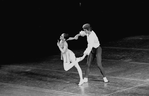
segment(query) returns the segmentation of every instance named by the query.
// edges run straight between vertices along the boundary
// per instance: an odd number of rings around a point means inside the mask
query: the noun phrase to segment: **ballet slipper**
[[[75,59],[77,60],[75,61],[79,62],[83,59],[80,57]]]
[[[79,57],[75,59],[77,60],[75,61],[79,62],[83,60],[85,58],[83,57]]]
[[[77,85],[81,86],[84,82],[84,80],[80,80],[79,84]]]

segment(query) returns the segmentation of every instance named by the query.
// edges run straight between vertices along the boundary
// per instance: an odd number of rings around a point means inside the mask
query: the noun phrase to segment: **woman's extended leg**
[[[78,72],[80,79],[80,81],[78,85],[82,85],[84,82],[83,81],[83,77],[82,70],[79,65],[80,64],[76,63],[75,66]]]

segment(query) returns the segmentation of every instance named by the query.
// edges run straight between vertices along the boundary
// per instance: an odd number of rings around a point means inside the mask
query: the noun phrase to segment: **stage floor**
[[[109,83],[105,83],[102,81],[102,77],[96,65],[94,63],[91,67],[91,70],[88,83],[84,83],[82,86],[78,86],[79,78],[78,74],[75,68],[73,68],[70,70],[66,72],[63,69],[62,62],[55,59],[55,64],[54,61],[46,63],[46,62],[41,63],[37,65],[33,64],[29,64],[25,65],[25,64],[20,65],[16,64],[10,65],[4,65],[1,67],[0,74],[0,96],[129,96],[148,96],[149,94],[149,70],[149,64],[135,63],[123,61],[113,60],[103,60],[103,65],[106,72],[107,77],[110,81]],[[85,63],[81,65],[81,61],[80,64],[84,74],[85,67]]]
[[[132,49],[137,51],[126,51],[126,49],[124,54],[123,52],[125,51],[117,51],[118,50],[123,50],[118,48],[114,51],[105,51],[108,50],[103,48],[104,57],[107,56],[107,58],[104,58],[102,62],[107,76],[110,82],[106,83],[103,82],[102,77],[95,63],[95,60],[92,64],[90,72],[89,81],[88,83],[84,83],[82,86],[78,86],[79,78],[79,76],[75,67],[68,71],[64,71],[62,62],[59,55],[54,56],[49,58],[49,60],[41,62],[31,63],[17,64],[13,64],[1,65],[0,72],[0,96],[149,96],[149,64],[147,59],[149,55],[147,53],[149,50],[142,50],[134,49]],[[86,66],[86,59],[79,63],[84,73]],[[130,57],[128,58],[116,58],[118,57]],[[114,58],[110,56],[115,56],[115,58]],[[139,55],[141,54],[146,54],[144,55]],[[110,50],[110,47],[107,49]],[[137,56],[140,56],[139,59]],[[133,54],[130,53],[132,52]],[[134,58],[135,55],[136,57]]]

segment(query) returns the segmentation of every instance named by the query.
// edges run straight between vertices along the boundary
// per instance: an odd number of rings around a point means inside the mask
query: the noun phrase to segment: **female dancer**
[[[60,41],[57,42],[57,45],[61,52],[61,58],[63,61],[63,66],[65,71],[67,71],[73,67],[74,66],[75,66],[79,74],[80,80],[79,84],[77,85],[81,85],[85,82],[83,82],[83,78],[82,71],[78,63],[79,62],[85,58],[85,55],[81,56],[83,57],[77,58],[76,58],[74,53],[70,50],[68,49],[68,45],[65,38],[66,38],[66,34],[64,32],[60,37]]]

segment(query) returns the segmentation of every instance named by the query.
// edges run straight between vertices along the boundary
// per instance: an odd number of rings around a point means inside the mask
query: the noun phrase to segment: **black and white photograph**
[[[97,1],[91,0],[52,0],[0,0],[0,51],[1,58],[0,61],[0,96],[149,96],[149,30],[148,26],[149,20],[149,2],[146,0],[101,0]]]

